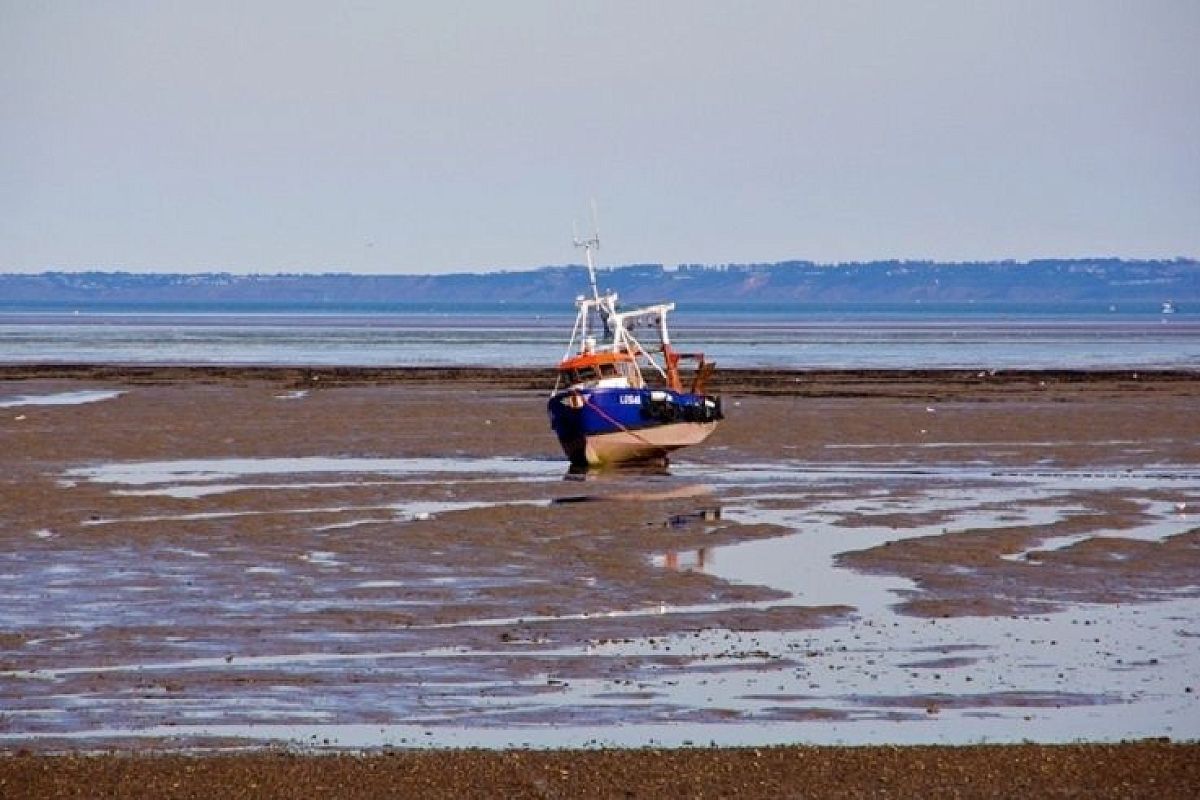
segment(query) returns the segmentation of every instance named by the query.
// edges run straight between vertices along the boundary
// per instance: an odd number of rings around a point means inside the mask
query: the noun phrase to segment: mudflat
[[[544,414],[551,376],[535,371],[51,366],[0,367],[0,748],[0,778],[28,797],[89,789],[160,796],[296,794],[327,785],[350,797],[395,790],[535,796],[716,795],[1013,794],[1191,796],[1197,787],[1195,745],[1120,740],[1200,737],[1200,376],[1187,372],[723,372],[717,385],[729,417],[707,445],[678,454],[667,471],[570,476]]]

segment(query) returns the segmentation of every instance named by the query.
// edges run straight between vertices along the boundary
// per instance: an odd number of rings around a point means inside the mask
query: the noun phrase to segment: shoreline
[[[1200,385],[1200,366],[1196,369],[993,369],[971,368],[937,369],[872,369],[718,368],[710,382],[713,392],[824,397],[901,397],[950,396],[968,398],[1001,392],[1063,389],[1082,390],[1136,387],[1140,390],[1194,389]],[[202,364],[140,364],[32,363],[28,364],[0,364],[0,383],[42,380],[109,381],[133,384],[222,384],[263,381],[289,388],[445,384],[482,386],[513,390],[547,390],[555,383],[554,369],[519,367],[397,366],[393,367]]]

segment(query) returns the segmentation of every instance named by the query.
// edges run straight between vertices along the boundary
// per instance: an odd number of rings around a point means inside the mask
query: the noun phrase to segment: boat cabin
[[[640,374],[632,354],[622,351],[589,351],[586,347],[584,352],[572,357],[564,359],[558,366],[559,382],[571,387],[608,388],[636,388],[641,386]]]

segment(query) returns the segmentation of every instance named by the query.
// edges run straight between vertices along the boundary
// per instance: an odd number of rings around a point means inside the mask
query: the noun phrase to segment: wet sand
[[[729,418],[708,445],[677,457],[669,475],[609,475],[569,481],[543,410],[547,376],[539,371],[110,367],[0,367],[0,400],[27,399],[0,409],[0,534],[5,608],[0,635],[0,748],[37,753],[0,761],[0,780],[30,780],[31,797],[115,780],[165,788],[185,773],[177,797],[262,776],[263,794],[338,776],[358,796],[429,781],[460,795],[488,780],[517,796],[709,794],[864,794],[887,788],[913,797],[970,786],[1004,796],[1013,774],[1029,776],[1031,793],[1048,794],[1045,770],[1057,771],[1053,789],[1095,796],[1190,796],[1196,787],[1195,746],[719,749],[378,753],[379,748],[839,742],[1111,741],[1149,736],[1196,739],[1200,635],[1200,377],[1193,373],[725,372],[720,382]],[[182,760],[130,755],[245,745],[280,741],[300,751],[366,750],[372,759],[258,754]],[[119,395],[49,406],[44,398],[88,390]],[[117,757],[48,756],[116,747]]]

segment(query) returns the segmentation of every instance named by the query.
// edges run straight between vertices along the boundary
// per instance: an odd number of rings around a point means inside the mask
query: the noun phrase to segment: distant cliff
[[[824,265],[798,261],[769,264],[664,267],[660,265],[637,265],[600,270],[600,287],[618,291],[626,302],[670,300],[688,303],[857,304],[1052,304],[1111,305],[1173,302],[1178,305],[1200,306],[1200,262],[1195,260],[1137,261],[1114,259],[1079,259],[1020,262],[943,263],[896,261]],[[0,274],[0,308],[73,306],[86,308],[175,305],[194,307],[284,307],[322,309],[387,307],[399,304],[508,303],[564,303],[587,289],[584,268],[569,266],[505,272],[438,275],[236,275],[224,273],[187,274],[104,272],[50,272],[34,275]]]

